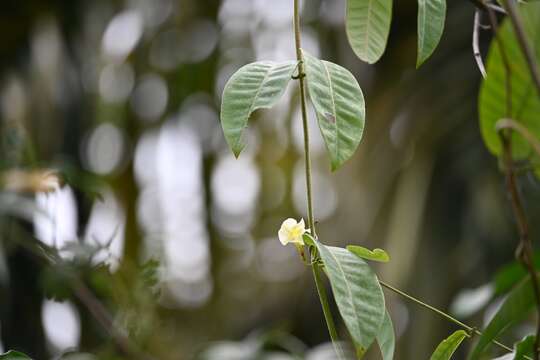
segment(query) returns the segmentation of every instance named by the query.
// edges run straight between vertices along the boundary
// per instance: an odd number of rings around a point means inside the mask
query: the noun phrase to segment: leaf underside
[[[346,23],[346,31],[349,42],[355,54],[363,61],[372,64],[378,61],[384,52],[386,47],[392,16],[392,0],[347,0]]]
[[[227,143],[237,157],[243,149],[244,145],[242,138],[243,132],[247,126],[250,115],[257,109],[273,107],[283,94],[296,68],[296,61],[279,62],[264,61],[249,64],[239,69],[229,80],[224,89],[221,108],[221,123]]]
[[[418,38],[417,68],[430,57],[438,45],[442,35],[444,28],[446,12],[446,0],[418,0],[418,22],[417,26]]]
[[[395,346],[395,335],[393,325],[389,314],[386,310],[383,322],[376,338],[382,355],[382,360],[392,360],[394,356]]]
[[[346,69],[335,64],[318,59],[303,51],[308,91],[316,113],[319,126],[329,154],[333,171],[337,169],[354,154],[362,138],[365,121],[365,106],[363,94],[354,76]]]
[[[381,287],[376,276],[366,262],[342,248],[327,246],[315,241],[320,257],[324,264],[325,271],[330,281],[332,291],[340,313],[351,336],[357,348],[361,352],[368,349],[378,335],[385,316],[385,302]]]

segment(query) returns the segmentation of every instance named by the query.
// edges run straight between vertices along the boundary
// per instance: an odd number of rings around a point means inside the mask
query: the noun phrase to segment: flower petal
[[[278,231],[278,236],[280,241],[284,246],[287,245],[290,240],[288,237],[288,232],[283,228]]]
[[[281,228],[291,229],[292,228],[298,224],[296,220],[292,218],[287,218],[282,224]]]

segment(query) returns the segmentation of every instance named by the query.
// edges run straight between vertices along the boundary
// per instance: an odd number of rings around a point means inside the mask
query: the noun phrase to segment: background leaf
[[[386,311],[383,322],[376,338],[380,348],[383,360],[392,360],[394,356],[395,346],[395,337],[393,325],[388,311]]]
[[[355,344],[361,350],[367,350],[375,339],[383,322],[385,314],[385,305],[383,293],[375,273],[371,269],[366,262],[342,248],[327,246],[315,241],[318,250],[325,267],[326,273],[330,281],[332,291],[340,313]]]
[[[429,58],[439,43],[444,29],[446,12],[446,0],[418,0],[418,43],[417,68],[420,67],[423,62]]]
[[[386,47],[392,16],[392,0],[347,0],[346,25],[346,30],[348,39],[351,46],[356,55],[362,60],[371,64],[376,62],[382,55]]]
[[[535,300],[531,283],[530,277],[528,277],[520,283],[511,291],[501,307],[485,329],[471,355],[471,360],[478,359],[488,347],[493,339],[500,335],[509,328],[526,317],[534,305]]]
[[[263,62],[257,62],[246,65],[238,70],[229,80],[224,89],[221,108],[221,122],[226,140],[234,154],[238,157],[244,146],[242,142],[242,134],[247,125],[249,117],[255,110],[263,108],[270,108],[279,100],[286,88],[296,67],[296,62],[292,61],[278,63],[274,62],[265,61]]]
[[[519,342],[518,342],[514,345],[514,349],[515,355],[514,360],[525,360],[526,356],[531,357],[533,356],[534,347],[535,343],[535,336],[527,336]]]
[[[31,358],[24,354],[20,352],[11,350],[6,353],[2,354],[0,354],[0,360],[31,360]]]
[[[382,249],[378,248],[374,249],[375,250],[370,250],[364,247],[355,245],[349,245],[345,248],[354,254],[359,257],[369,260],[380,262],[389,262],[390,258],[386,251]]]
[[[331,167],[334,171],[353,155],[361,140],[365,121],[365,106],[363,94],[354,76],[346,69],[338,65],[326,61],[322,61],[304,52],[304,59],[306,67],[307,84],[311,100],[315,108],[320,129],[323,137],[331,160]]]
[[[540,139],[540,123],[537,118],[540,111],[540,99],[535,89],[525,60],[520,49],[518,41],[514,34],[510,21],[505,19],[499,29],[499,35],[504,45],[505,51],[510,60],[512,105],[511,118],[526,127],[530,133]],[[506,109],[505,70],[502,56],[497,42],[493,40],[490,47],[487,62],[487,77],[482,83],[479,98],[479,115],[481,132],[487,147],[495,155],[501,155],[502,147],[495,125],[498,120],[508,117]],[[519,8],[521,16],[529,42],[533,48],[537,59],[540,57],[540,2],[532,2],[525,4],[521,4]],[[523,158],[531,153],[530,145],[514,131],[512,139],[512,148],[515,158]]]
[[[440,343],[432,355],[430,360],[449,360],[457,349],[461,343],[468,335],[464,330],[458,330],[451,335]]]

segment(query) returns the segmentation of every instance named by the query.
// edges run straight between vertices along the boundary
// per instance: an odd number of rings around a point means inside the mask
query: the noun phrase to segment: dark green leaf
[[[483,332],[471,355],[471,360],[479,359],[494,339],[498,336],[502,334],[508,329],[526,317],[534,306],[535,300],[530,278],[528,277],[520,283],[511,291],[499,310],[495,315]]]
[[[431,357],[430,360],[449,360],[457,349],[461,343],[469,335],[463,330],[458,330],[451,335],[440,343]]]
[[[226,140],[234,154],[238,156],[244,147],[242,136],[244,130],[247,126],[249,117],[255,110],[263,108],[270,108],[279,100],[285,90],[287,85],[291,78],[296,67],[296,62],[291,61],[279,63],[267,61],[248,64],[237,71],[229,80],[224,89],[221,108],[221,122]]]
[[[310,97],[315,109],[320,129],[326,145],[331,161],[331,167],[334,171],[353,155],[362,138],[365,120],[365,106],[362,92],[354,76],[346,69],[338,65],[318,59],[303,51],[306,68],[307,82]]]
[[[499,295],[507,293],[511,288],[524,278],[526,277],[527,273],[522,264],[516,261],[514,261],[499,269],[496,273],[494,278],[495,288],[495,295]],[[534,253],[533,262],[536,269],[540,269],[540,253]]]
[[[31,358],[24,354],[20,352],[11,350],[3,354],[0,354],[0,360],[31,360]]]
[[[385,303],[381,287],[375,274],[365,261],[342,248],[327,246],[315,241],[321,259],[324,264],[325,271],[330,281],[331,287],[340,313],[359,352],[367,350],[378,334],[385,316]]]
[[[533,356],[533,354],[535,343],[535,336],[527,336],[519,342],[514,345],[514,351],[515,353],[514,360],[526,360],[526,356],[531,357]]]

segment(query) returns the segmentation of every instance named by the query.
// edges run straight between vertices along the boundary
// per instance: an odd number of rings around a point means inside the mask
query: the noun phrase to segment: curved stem
[[[309,131],[307,113],[304,66],[301,45],[300,18],[299,9],[299,0],[294,0],[294,19],[293,19],[295,39],[295,46],[298,65],[298,79],[300,90],[300,101],[303,126],[304,147],[305,161],[305,171],[307,194],[308,224],[312,237],[317,238],[314,218],[313,205],[312,184],[311,163],[309,139]],[[343,355],[338,343],[338,336],[331,312],[325,287],[320,275],[320,269],[318,263],[312,263],[312,269],[313,275],[329,334],[339,359],[343,359]]]

